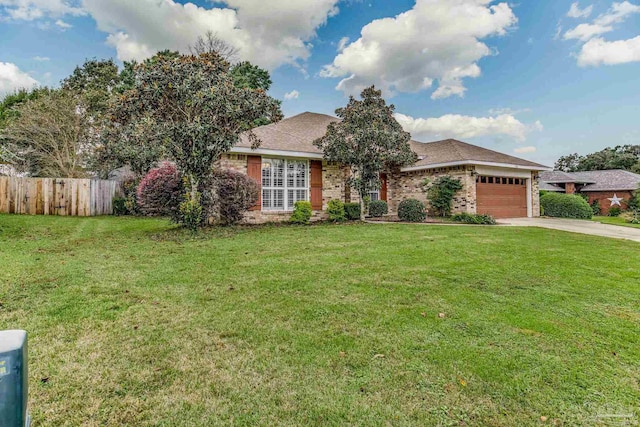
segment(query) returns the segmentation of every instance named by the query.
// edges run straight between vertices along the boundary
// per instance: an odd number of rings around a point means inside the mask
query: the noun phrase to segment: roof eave
[[[323,159],[324,157],[322,153],[316,153],[300,151],[277,150],[271,149],[260,148],[254,149],[246,147],[234,147],[227,153],[234,154],[261,155],[268,156],[289,157],[302,158],[319,159]]]
[[[424,165],[401,168],[401,172],[407,172],[425,170],[445,167],[469,165],[476,165],[498,167],[512,169],[536,171],[549,171],[554,170],[549,167],[540,165],[534,166],[533,165],[529,166],[512,164],[508,163],[492,162],[469,160],[462,160],[464,161],[459,161],[439,163]]]

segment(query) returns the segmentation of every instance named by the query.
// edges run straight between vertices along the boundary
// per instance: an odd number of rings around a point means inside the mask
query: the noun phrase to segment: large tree
[[[349,166],[353,175],[348,182],[358,193],[362,201],[371,191],[380,187],[380,173],[397,167],[414,163],[418,158],[409,146],[410,134],[404,131],[393,115],[396,108],[392,105],[387,105],[380,92],[373,86],[364,90],[361,94],[361,101],[351,97],[346,107],[337,109],[336,114],[342,120],[330,124],[325,135],[313,143],[323,151],[326,160]],[[365,205],[361,202],[361,219],[365,217]]]
[[[640,173],[640,145],[621,145],[623,146],[609,147],[603,150],[582,156],[575,154],[561,157],[555,164],[555,169],[561,171],[570,172],[594,170],[619,169],[628,170],[633,172]]]
[[[102,60],[94,59],[89,59],[81,66],[76,67],[71,75],[62,81],[62,88],[69,91],[74,91],[83,97],[86,103],[88,113],[96,117],[100,116],[106,112],[108,104],[113,92],[121,82],[120,73],[119,69],[113,59]]]
[[[236,144],[241,133],[247,131],[255,147],[260,142],[250,131],[255,121],[264,116],[274,121],[281,120],[280,104],[263,90],[236,86],[230,71],[230,64],[215,52],[195,56],[183,56],[173,59],[161,57],[154,62],[144,63],[137,67],[134,87],[117,99],[111,110],[109,128],[105,132],[103,153],[109,153],[108,146],[115,141],[120,146],[110,154],[118,156],[122,153],[140,153],[140,147],[147,147],[142,154],[152,157],[161,155],[175,162],[178,169],[185,179],[190,200],[195,200],[210,176],[215,161]]]
[[[85,101],[75,93],[63,90],[45,92],[35,98],[22,103],[15,108],[16,115],[10,120],[5,128],[0,130],[0,151],[3,157],[19,171],[27,173],[33,176],[78,178],[89,176],[86,168],[88,155],[92,152],[93,138]]]

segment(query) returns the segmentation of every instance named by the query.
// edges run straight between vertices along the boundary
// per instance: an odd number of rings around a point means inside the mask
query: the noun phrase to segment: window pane
[[[275,209],[282,210],[284,209],[284,190],[273,190],[273,206]]]
[[[273,177],[273,187],[284,187],[284,160],[276,159],[272,159]]]
[[[306,186],[306,162],[298,162],[296,166],[296,173],[297,171],[296,180],[296,187],[301,188],[307,187]]]
[[[272,174],[270,161],[266,160],[263,160],[262,165],[262,186],[266,187],[270,187],[271,185],[271,174]]]
[[[262,204],[264,209],[268,209],[272,208],[272,191],[274,190],[267,190],[263,189],[262,192]]]
[[[295,184],[295,177],[296,173],[295,166],[296,166],[294,162],[289,161],[288,163],[287,161],[287,186],[292,188]]]

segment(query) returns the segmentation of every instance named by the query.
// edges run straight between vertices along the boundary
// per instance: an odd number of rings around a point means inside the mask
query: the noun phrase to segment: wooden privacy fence
[[[28,178],[0,177],[0,213],[43,215],[78,216],[87,216],[108,215],[113,213],[113,198],[121,194],[121,186],[119,182],[106,180],[56,178]]]

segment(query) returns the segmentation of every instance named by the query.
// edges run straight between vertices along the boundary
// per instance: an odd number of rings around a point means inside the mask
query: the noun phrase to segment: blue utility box
[[[28,382],[27,367],[27,335],[25,331],[13,330],[15,331],[0,331],[0,427],[20,427],[29,426],[30,422],[27,411]]]

